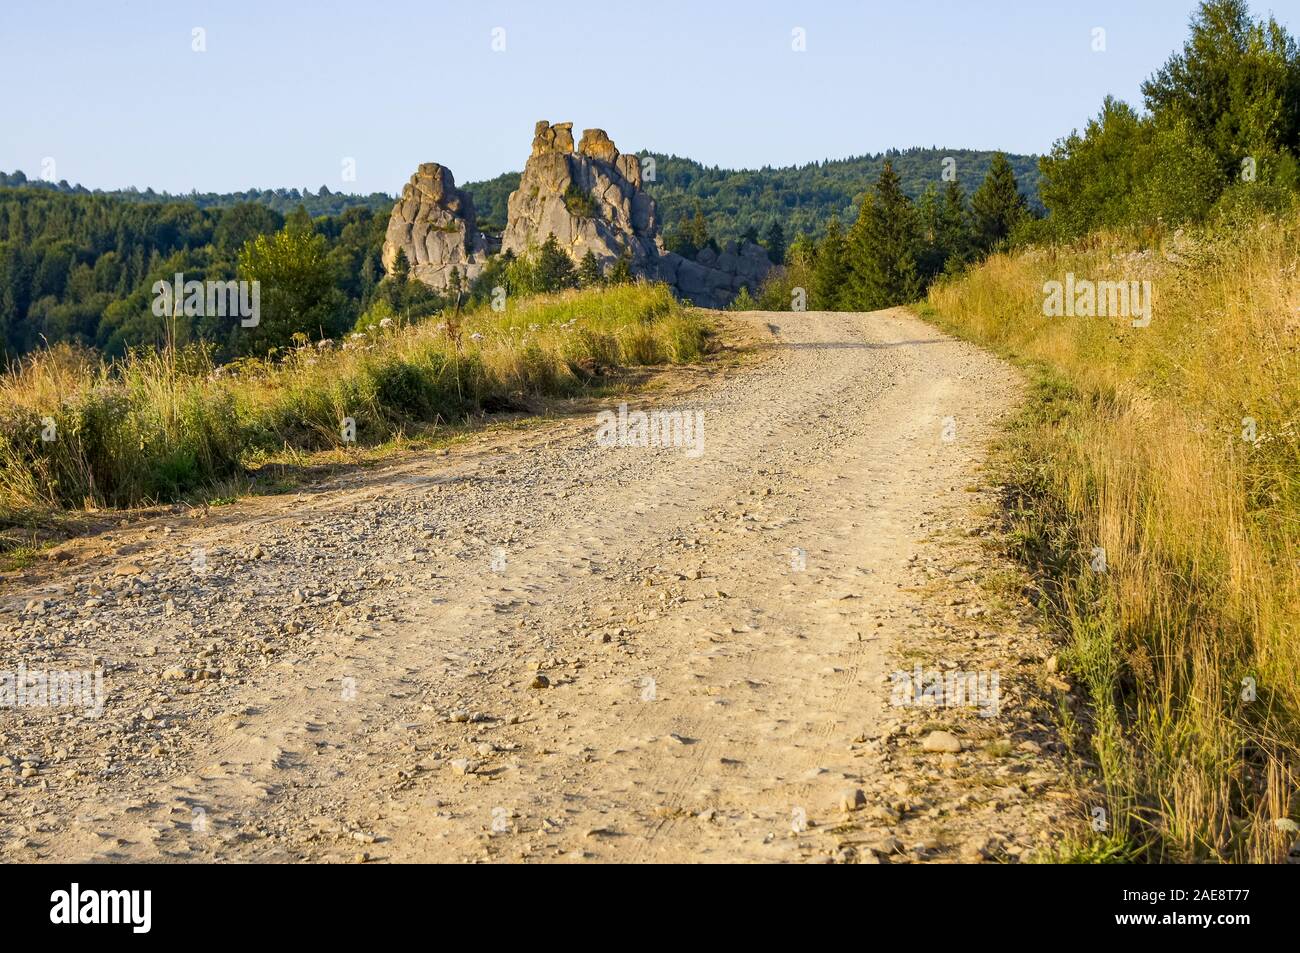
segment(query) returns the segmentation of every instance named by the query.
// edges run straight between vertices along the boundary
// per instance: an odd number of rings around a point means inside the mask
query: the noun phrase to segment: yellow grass
[[[410,326],[392,325],[322,346],[302,346],[279,362],[247,361],[215,368],[203,351],[141,352],[111,365],[65,347],[34,355],[0,379],[0,525],[20,523],[38,513],[69,507],[124,505],[172,498],[228,480],[253,460],[283,451],[323,449],[343,445],[345,419],[354,421],[357,446],[380,444],[412,425],[454,421],[489,410],[526,410],[537,396],[575,394],[598,384],[605,370],[619,366],[691,362],[702,355],[706,330],[700,317],[680,307],[664,286],[640,283],[522,300],[500,313],[487,309]]]
[[[1143,245],[1136,236],[1097,236],[1080,245],[997,255],[962,278],[933,287],[925,311],[950,329],[1025,362],[1036,383],[1033,401],[1008,439],[1004,460],[1018,500],[1018,538],[1050,587],[1052,611],[1069,638],[1068,662],[1091,696],[1093,758],[1101,770],[1113,838],[1125,839],[1138,857],[1171,860],[1279,861],[1296,838],[1274,822],[1300,814],[1295,782],[1300,751],[1300,215],[1235,228],[1155,237]],[[1094,280],[1151,280],[1154,296],[1153,321],[1142,329],[1121,318],[1043,316],[1044,284],[1068,273]],[[1094,548],[1105,550],[1105,572],[1093,569]]]

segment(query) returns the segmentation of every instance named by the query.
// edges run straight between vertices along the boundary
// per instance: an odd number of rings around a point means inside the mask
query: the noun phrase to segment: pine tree
[[[285,218],[285,226],[291,232],[305,234],[312,233],[314,229],[313,220],[304,205],[300,204]]]
[[[784,232],[779,221],[773,221],[766,233],[764,243],[768,252],[769,259],[775,264],[779,265],[785,262],[786,246]]]
[[[575,270],[572,260],[566,252],[560,248],[555,236],[552,234],[547,237],[540,250],[536,265],[536,278],[537,290],[544,292],[553,292],[576,285]]]
[[[923,286],[917,268],[922,246],[920,222],[916,210],[901,189],[901,182],[890,161],[886,161],[876,186],[863,200],[858,219],[849,235],[847,255],[852,276],[849,301],[841,303],[853,309],[875,310],[909,302],[919,296]]]
[[[410,267],[408,258],[404,250],[399,248],[395,256],[391,272],[392,276],[399,284],[403,284],[409,279]]]
[[[687,233],[687,237],[690,243],[697,251],[703,249],[709,244],[710,238],[707,221],[704,216],[700,202],[696,201],[694,214]]]
[[[976,246],[979,251],[986,252],[1008,237],[1015,226],[1027,213],[1027,202],[1017,187],[1014,172],[1004,153],[998,152],[994,156],[986,177],[974,194],[971,201]]]
[[[841,302],[847,298],[847,284],[849,277],[844,236],[837,216],[832,216],[823,239],[817,244],[812,275],[811,306],[817,310],[839,310]]]
[[[635,277],[632,273],[630,259],[629,255],[625,254],[613,265],[608,279],[610,284],[628,284],[633,282]]]
[[[926,187],[918,203],[917,209],[922,241],[922,248],[918,262],[918,268],[924,283],[928,283],[942,271],[946,256],[941,243],[941,229],[940,225],[941,205],[937,189],[932,181]]]
[[[939,211],[938,242],[944,254],[943,266],[946,271],[953,272],[970,262],[974,258],[973,239],[969,215],[963,189],[953,180],[947,184]]]
[[[588,250],[584,256],[579,266],[577,277],[579,284],[584,287],[589,287],[601,284],[603,280],[603,274],[599,263],[593,251]]]
[[[667,231],[665,238],[665,247],[669,251],[693,260],[699,251],[692,242],[690,236],[691,229],[689,222],[679,222]]]

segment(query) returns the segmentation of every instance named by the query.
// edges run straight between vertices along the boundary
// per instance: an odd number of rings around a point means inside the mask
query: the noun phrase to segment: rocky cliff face
[[[765,250],[755,244],[730,244],[719,255],[706,248],[693,260],[664,251],[659,237],[655,202],[643,189],[639,157],[620,153],[603,129],[586,129],[575,150],[571,123],[537,123],[531,151],[518,188],[508,199],[508,220],[501,248],[522,256],[552,235],[577,263],[590,251],[606,269],[626,257],[634,274],[669,284],[676,294],[704,307],[724,307],[744,286],[756,291],[771,267]],[[398,247],[405,251],[415,277],[441,290],[446,288],[453,268],[469,279],[481,272],[487,258],[487,243],[476,228],[473,205],[468,194],[456,189],[450,171],[432,163],[423,165],[404,190],[390,220],[383,255],[384,268],[391,273]]]
[[[702,307],[726,307],[744,287],[756,294],[772,267],[766,250],[761,246],[747,242],[742,245],[730,241],[719,255],[708,248],[701,250],[694,260],[670,252],[660,255],[654,277],[672,286],[677,297],[685,298]]]
[[[590,250],[606,268],[622,257],[630,257],[634,272],[647,273],[658,253],[655,203],[641,188],[640,160],[634,155],[621,155],[603,129],[585,130],[575,153],[571,123],[550,124],[544,120],[536,125],[532,149],[518,188],[508,199],[508,222],[501,248],[522,255],[552,235],[577,262]]]
[[[477,228],[474,206],[469,194],[457,188],[450,170],[436,163],[421,164],[405,187],[391,215],[382,252],[382,263],[390,275],[399,249],[405,252],[412,276],[436,289],[443,290],[449,286],[453,269],[458,271],[463,279],[472,280],[485,266],[487,254],[486,241]]]

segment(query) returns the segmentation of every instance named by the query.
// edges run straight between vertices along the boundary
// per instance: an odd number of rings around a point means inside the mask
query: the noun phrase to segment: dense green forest
[[[157,346],[172,334],[179,343],[201,339],[213,342],[221,360],[255,347],[286,345],[294,332],[318,339],[346,333],[383,298],[383,310],[417,316],[443,307],[443,300],[415,283],[385,282],[379,256],[393,197],[288,189],[170,195],[149,190],[91,191],[81,186],[32,180],[19,172],[0,175],[0,357],[9,359],[62,340],[79,343],[115,356],[136,345]],[[668,247],[689,253],[706,243],[745,237],[764,239],[779,260],[784,237],[773,246],[771,227],[778,222],[791,239],[802,230],[819,235],[833,216],[849,214],[887,158],[894,164],[906,194],[920,198],[927,183],[938,182],[944,157],[951,156],[958,181],[986,173],[991,153],[916,149],[882,155],[812,164],[798,169],[721,170],[673,156],[657,157],[655,181],[646,184],[659,202]],[[269,319],[258,334],[235,335],[228,321],[183,318],[165,326],[151,313],[151,287],[179,272],[196,280],[247,278],[253,273],[241,266],[241,251],[261,234],[314,232],[311,273],[293,276],[300,297],[314,287],[329,289],[321,301],[271,301]],[[469,185],[485,231],[504,228],[508,195],[518,186],[518,172]],[[1032,157],[1012,157],[1011,166],[1033,205],[1037,180]],[[515,265],[511,286],[532,287]],[[297,215],[306,219],[290,230],[287,223]]]
[[[0,190],[0,348],[8,358],[24,354],[46,343],[75,342],[118,355],[133,345],[158,345],[171,333],[180,344],[200,339],[213,341],[222,357],[231,357],[279,329],[285,333],[271,344],[285,344],[295,331],[314,337],[332,336],[347,330],[369,302],[383,274],[378,257],[388,216],[360,206],[312,220],[302,207],[287,218],[261,204],[246,203],[226,208],[200,208],[188,202],[144,203],[100,195],[22,188]],[[321,301],[278,300],[264,303],[263,334],[234,337],[230,321],[187,317],[173,324],[159,321],[152,312],[152,286],[179,272],[195,280],[270,279],[289,294],[306,295],[311,287],[329,289]],[[258,262],[249,255],[258,236],[311,234],[310,256],[296,274],[256,274]]]
[[[720,242],[765,234],[774,222],[780,222],[786,235],[792,237],[801,232],[819,236],[834,215],[843,220],[853,217],[869,185],[878,178],[886,161],[890,161],[906,195],[918,201],[930,184],[940,184],[945,159],[950,158],[954,179],[972,189],[988,174],[995,152],[959,149],[915,148],[839,160],[830,160],[794,167],[731,170],[705,166],[689,158],[642,152],[655,157],[655,179],[643,185],[655,198],[665,237],[688,224],[698,209],[709,224],[710,235]],[[518,185],[520,175],[512,171],[487,181],[467,183],[485,231],[504,228],[508,196]],[[1037,191],[1040,178],[1037,156],[1006,155],[1021,191],[1025,194],[1031,209],[1042,210]]]
[[[57,183],[38,179],[29,179],[21,170],[10,173],[0,172],[0,189],[25,187],[63,194],[104,196],[131,202],[157,204],[184,203],[204,209],[225,208],[247,203],[262,205],[282,214],[289,214],[301,206],[312,216],[339,215],[348,209],[361,206],[387,215],[394,201],[393,196],[381,192],[365,195],[332,191],[323,184],[314,192],[306,188],[251,189],[232,193],[192,192],[184,194],[159,193],[152,189],[90,190],[81,185],[71,185],[63,179]]]

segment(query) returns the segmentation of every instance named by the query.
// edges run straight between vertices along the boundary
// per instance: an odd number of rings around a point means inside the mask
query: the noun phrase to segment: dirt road
[[[0,606],[0,669],[60,672],[105,667],[102,715],[72,707],[0,709],[0,855],[4,860],[889,861],[1025,858],[1069,809],[1047,720],[1043,664],[1052,647],[1026,620],[1014,577],[982,535],[991,494],[977,470],[998,419],[1014,406],[1019,384],[1007,366],[898,310],[868,314],[744,314],[773,350],[770,359],[731,370],[655,409],[702,412],[703,449],[598,446],[590,414],[337,480],[304,494],[250,500],[197,517],[155,519],[76,546],[68,563],[7,584]],[[889,673],[916,668],[999,675],[997,709],[900,706]]]

